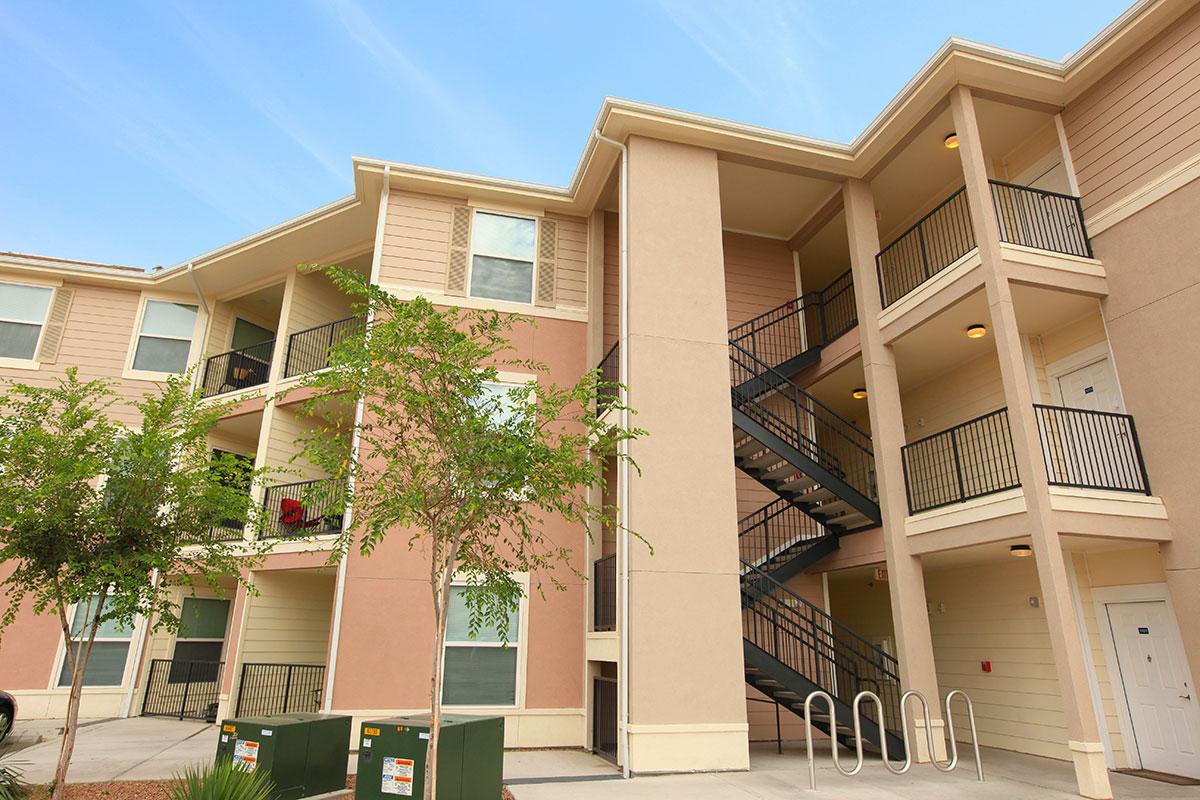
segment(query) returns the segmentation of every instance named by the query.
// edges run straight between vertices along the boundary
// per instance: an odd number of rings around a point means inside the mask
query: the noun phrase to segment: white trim
[[[1071,194],[1078,198],[1081,194],[1069,146],[1069,142],[1066,134],[1061,112],[1054,114],[1054,122],[1059,144],[1061,158],[1067,178]]]
[[[1092,588],[1093,601],[1103,650],[1108,668],[1109,680],[1114,689],[1113,697],[1126,754],[1132,768],[1140,769],[1143,765],[1124,686],[1124,679],[1117,656],[1115,642],[1107,609],[1108,604],[1139,602],[1165,602],[1166,612],[1177,636],[1181,638],[1178,620],[1166,583],[1156,583]],[[1188,684],[1195,688],[1185,656],[1183,669],[1188,670]]]
[[[50,290],[50,297],[46,307],[46,311],[39,323],[24,319],[12,319],[0,317],[0,322],[5,322],[17,325],[38,325],[38,333],[33,350],[33,356],[27,359],[9,356],[0,356],[0,367],[29,370],[39,370],[41,365],[37,358],[45,335],[47,319],[52,310],[63,281],[56,281],[29,279],[14,280],[6,278],[0,278],[0,286],[6,285],[23,286],[30,288]]]
[[[149,302],[154,301],[190,306],[196,308],[196,315],[188,353],[184,366],[184,371],[190,368],[199,368],[197,361],[203,344],[199,341],[203,334],[205,321],[194,295],[167,293],[145,290],[140,293],[138,311],[132,329],[124,363],[122,377],[129,379],[162,382],[179,373],[153,371],[134,369],[133,364],[139,343],[145,311]],[[183,341],[182,337],[172,337],[149,334],[150,338],[162,338]]]
[[[1084,219],[1089,239],[1132,216],[1200,177],[1200,154],[1197,154],[1163,175],[1153,179],[1096,213],[1089,219]]]
[[[496,210],[489,208],[471,207],[472,218],[471,223],[471,235],[469,244],[465,296],[473,299],[494,302],[497,298],[480,297],[472,293],[472,285],[474,274],[474,258],[478,255],[489,258],[526,263],[525,259],[514,258],[510,256],[496,255],[485,252],[477,252],[476,247],[477,218],[479,214],[504,217],[532,222],[534,230],[532,246],[531,271],[530,296],[528,301],[499,300],[502,302],[522,306],[533,306],[537,297],[538,263],[538,246],[541,224],[540,215],[532,215],[528,212],[516,212]]]
[[[509,301],[473,297],[469,295],[457,296],[447,295],[439,291],[421,287],[408,286],[395,283],[381,283],[379,288],[402,300],[409,300],[420,296],[439,306],[480,309],[505,313],[511,313],[534,318],[546,318],[580,322],[588,322],[588,311],[583,308],[561,307],[545,307]]]

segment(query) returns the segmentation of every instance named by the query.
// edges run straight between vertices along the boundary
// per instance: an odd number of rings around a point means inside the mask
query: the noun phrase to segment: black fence
[[[610,407],[618,402],[620,391],[618,386],[620,379],[619,351],[620,344],[619,339],[608,351],[597,366],[600,384],[597,394],[597,412],[602,413]]]
[[[977,247],[964,186],[941,203],[877,255],[877,268],[882,306],[886,308]]]
[[[264,493],[261,538],[291,538],[341,532],[345,505],[332,479],[313,480],[268,486]]]
[[[736,326],[729,331],[729,343],[769,367],[780,367],[818,342],[807,342],[808,314],[816,313],[819,303],[815,295],[794,299]]]
[[[301,712],[316,712],[320,710],[324,686],[325,669],[324,665],[255,663],[244,663],[242,667],[235,716],[254,716]]]
[[[915,513],[956,503],[1017,487],[1020,483],[1013,448],[1007,408],[1003,408],[906,445],[902,448],[909,512]]]
[[[1059,486],[1133,492],[1150,495],[1150,486],[1133,418],[1123,414],[1037,404],[1034,408],[1042,450],[1050,484]]]
[[[270,365],[275,341],[269,341],[212,356],[207,359],[202,384],[202,397],[209,397],[232,391],[242,390],[266,383],[269,379]]]
[[[780,498],[739,520],[739,550],[741,561],[763,569],[772,558],[792,551],[807,542],[824,536],[826,532],[823,527],[787,499]]]
[[[852,270],[847,270],[818,293],[822,343],[828,343],[850,330],[858,324],[857,311],[852,274]]]
[[[600,676],[593,676],[593,685],[592,752],[616,763],[618,748],[618,693],[617,682],[615,678]]]
[[[616,555],[612,554],[596,560],[593,565],[593,630],[599,632],[612,631],[616,630],[617,603]]]
[[[223,662],[217,662],[170,659],[152,659],[150,666],[143,703],[142,715],[202,720],[216,722]]]
[[[1092,248],[1086,231],[1082,206],[1079,197],[992,180],[989,181],[1002,241],[1044,250],[1084,257],[1092,257]]]
[[[329,367],[329,350],[352,335],[360,333],[365,329],[365,319],[361,316],[353,316],[294,333],[289,338],[288,349],[284,372],[284,377],[291,377]]]

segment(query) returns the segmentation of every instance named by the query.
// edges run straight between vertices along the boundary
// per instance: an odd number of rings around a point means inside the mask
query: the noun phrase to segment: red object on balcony
[[[289,498],[283,498],[280,502],[280,514],[279,518],[281,522],[291,525],[300,525],[305,522],[306,510],[301,502],[297,500]]]

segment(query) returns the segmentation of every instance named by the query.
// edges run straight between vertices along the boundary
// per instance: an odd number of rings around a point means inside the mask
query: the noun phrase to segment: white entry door
[[[1115,373],[1108,358],[1102,358],[1092,363],[1078,368],[1057,377],[1058,386],[1063,405],[1069,408],[1078,408],[1097,411],[1116,412],[1124,412],[1117,384]]]
[[[1164,601],[1150,601],[1105,603],[1118,661],[1120,681],[1126,697],[1137,746],[1144,769],[1200,778],[1200,699],[1190,682],[1181,640]]]

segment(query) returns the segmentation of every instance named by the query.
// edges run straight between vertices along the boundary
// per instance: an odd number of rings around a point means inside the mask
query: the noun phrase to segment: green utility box
[[[346,789],[347,765],[352,722],[349,716],[308,713],[292,713],[230,719],[222,722],[216,754],[217,762],[232,760],[250,770],[266,770],[276,786],[275,800],[289,800]]]
[[[429,733],[429,715],[398,717],[365,722],[361,725],[355,793],[356,800],[392,800],[396,797],[422,797],[424,792],[426,758]],[[443,715],[439,736],[437,800],[500,800],[502,788],[504,727],[503,717],[477,717],[458,715]]]

